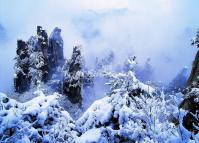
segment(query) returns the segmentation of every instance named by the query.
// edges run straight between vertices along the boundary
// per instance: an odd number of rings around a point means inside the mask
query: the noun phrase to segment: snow
[[[0,97],[0,141],[5,142],[63,142],[86,143],[98,142],[101,143],[111,142],[118,143],[120,142],[161,143],[193,142],[194,139],[196,143],[199,138],[198,134],[195,135],[182,126],[183,118],[187,113],[187,111],[178,108],[184,98],[182,93],[176,93],[173,95],[166,95],[162,92],[158,92],[150,86],[139,81],[135,76],[134,71],[122,72],[122,73],[106,71],[102,71],[101,73],[96,73],[95,77],[100,78],[106,78],[107,84],[110,88],[103,98],[97,100],[87,109],[83,109],[83,107],[78,104],[73,105],[64,95],[56,93],[46,85],[41,83],[40,86],[32,90],[21,95],[18,99],[32,96],[30,99],[24,100],[24,104],[18,101],[10,98],[1,92]],[[82,73],[78,73],[74,76],[83,76]],[[199,92],[197,88],[192,90],[192,92]],[[180,123],[176,123],[171,120],[175,119]],[[193,140],[189,139],[192,135]],[[84,95],[85,97],[89,95]]]
[[[69,114],[61,108],[59,107],[57,99],[59,98],[59,94],[54,93],[53,95],[45,96],[41,90],[39,93],[40,95],[36,97],[31,100],[24,103],[21,103],[13,99],[8,98],[5,94],[0,93],[0,100],[3,107],[0,116],[0,136],[1,141],[6,142],[31,142],[35,141],[38,142],[42,140],[54,141],[63,139],[63,136],[68,137],[70,141],[75,137],[76,133],[70,130],[74,127],[73,121]],[[9,110],[6,106],[10,105]],[[71,135],[74,135],[74,137],[71,139]],[[55,138],[55,134],[58,136]],[[6,100],[4,99],[8,99],[8,102]],[[7,103],[2,103],[6,101]]]
[[[106,97],[102,99],[94,102],[88,110],[84,113],[82,117],[76,121],[77,129],[79,131],[83,132],[89,129],[87,128],[89,127],[95,127],[95,125],[102,124],[108,122],[111,116],[112,110],[112,106],[107,102],[109,98],[110,97]],[[101,106],[102,105],[104,106]]]
[[[175,143],[184,141],[185,142],[191,142],[190,137],[192,135],[196,142],[199,138],[198,135],[193,135],[182,126],[182,120],[184,115],[186,115],[186,111],[182,110],[178,110],[178,101],[183,99],[181,94],[172,95],[167,97],[162,93],[160,95],[154,94],[155,90],[149,86],[150,90],[146,90],[148,85],[141,83],[131,74],[132,79],[130,80],[134,81],[130,86],[135,90],[138,86],[148,94],[137,92],[137,96],[130,96],[128,90],[119,90],[125,86],[122,85],[116,90],[112,87],[112,93],[103,98],[96,101],[84,112],[82,116],[75,121],[67,111],[63,110],[59,104],[59,100],[61,99],[62,95],[55,93],[46,96],[42,90],[37,90],[34,92],[35,98],[22,103],[8,97],[2,93],[0,95],[1,110],[0,115],[0,136],[3,136],[0,141],[30,142],[34,141],[51,142],[73,142],[77,143],[106,142],[118,142],[122,140],[124,142],[136,141],[141,142],[149,142],[153,143],[157,142],[162,143],[168,142]],[[176,126],[168,120],[171,115],[179,118],[180,124]],[[125,75],[120,73],[119,75],[115,74],[114,77],[121,78],[127,77]],[[121,79],[113,79],[117,81],[121,81]],[[127,85],[127,81],[122,83]]]
[[[80,137],[76,138],[75,142],[78,143],[88,143],[95,142],[99,142],[101,136],[101,132],[100,129],[92,129],[90,130],[89,130],[86,132]]]
[[[146,118],[149,116],[148,113],[140,112],[134,107],[127,107],[125,98],[122,101],[121,95],[117,94],[113,96],[111,100],[111,97],[106,97],[100,100],[95,102],[84,114],[81,118],[76,121],[77,128],[78,132],[84,132],[86,133],[89,129],[96,128],[96,126],[98,126],[106,128],[106,124],[111,127],[112,126],[108,124],[112,124],[111,122],[112,118],[110,117],[119,117],[118,121],[119,125],[119,129],[117,133],[118,135],[122,136],[131,140],[133,140],[139,137],[140,135],[143,136],[143,135],[151,137],[153,133],[154,134],[157,134],[158,138],[160,138],[160,140],[167,139],[168,137],[169,136],[164,137],[161,133],[164,127],[165,126],[161,126],[162,122],[158,124],[159,120],[157,118],[157,131],[153,131],[156,129],[150,129],[151,128],[150,126],[152,118]],[[143,129],[143,121],[147,123],[148,123],[148,127],[151,131],[150,132],[147,130]],[[110,109],[115,112],[111,112],[111,110],[105,110],[104,109],[104,104],[107,108],[107,103],[110,104],[109,107]],[[169,128],[170,125],[172,131],[172,129],[173,125],[169,123],[165,122],[167,123],[163,123]],[[127,94],[123,96],[127,98]],[[168,135],[170,131],[164,131],[167,132]],[[95,108],[97,107],[103,107],[101,108]],[[162,112],[158,113],[162,115]],[[105,114],[100,114],[103,112]],[[108,102],[112,100],[112,101],[113,102]],[[113,107],[111,108],[110,107],[111,105]],[[107,121],[105,122],[101,122],[103,121]],[[156,140],[154,139],[154,141],[158,141]],[[156,107],[153,108],[156,109]],[[177,132],[174,133],[177,134]],[[103,116],[101,117],[98,116]]]
[[[193,102],[194,108],[198,108],[199,96],[199,88],[193,88],[187,89],[186,93],[171,93],[164,94],[163,90],[151,86],[152,68],[148,59],[139,77],[139,69],[137,70],[137,62],[135,56],[129,56],[123,64],[116,62],[112,51],[108,52],[103,59],[96,59],[95,65],[95,69],[89,71],[85,64],[80,45],[74,47],[72,56],[70,60],[64,59],[63,52],[63,40],[61,36],[61,29],[56,27],[48,38],[47,33],[38,25],[39,30],[37,35],[31,37],[27,42],[17,41],[25,45],[17,47],[17,52],[14,76],[16,91],[24,93],[14,93],[8,96],[0,92],[0,142],[16,142],[23,143],[34,142],[59,143],[63,142],[76,143],[91,143],[95,142],[104,143],[136,142],[143,143],[165,143],[188,142],[199,142],[198,126],[197,121],[199,120],[197,111],[191,112],[189,107]],[[185,117],[190,114],[192,118],[187,120],[194,128],[185,127]],[[198,46],[198,35],[192,42]],[[78,97],[79,98],[74,102],[70,99]],[[23,84],[22,89],[18,88],[21,82]],[[187,103],[183,101],[191,99],[194,99]],[[49,79],[45,78],[50,73]],[[195,118],[195,122],[189,121]],[[186,104],[185,108],[182,104]],[[136,76],[140,79],[139,81]]]
[[[190,142],[190,132],[183,128],[182,127],[182,121],[184,114],[181,113],[185,112],[178,109],[179,102],[182,101],[182,94],[171,95],[171,97],[165,97],[164,92],[158,95],[154,89],[148,85],[141,83],[130,73],[131,77],[128,73],[128,78],[124,80],[129,80],[133,81],[130,85],[133,90],[137,88],[141,88],[141,90],[145,91],[144,93],[140,92],[136,92],[137,96],[129,96],[129,91],[124,90],[124,85],[130,83],[126,82],[122,82],[127,75],[121,73],[115,74],[106,73],[106,76],[110,78],[114,84],[109,84],[113,86],[111,89],[113,91],[110,95],[103,98],[94,102],[90,107],[76,122],[76,130],[81,133],[83,137],[88,131],[90,134],[90,130],[97,129],[101,129],[101,139],[105,138],[107,142],[116,142],[121,139],[127,142],[129,141],[150,142],[158,142],[162,143],[167,142],[184,142],[182,141]],[[178,118],[181,120],[179,127],[173,123],[168,120],[172,116]],[[108,133],[104,137],[103,132],[104,132]],[[116,83],[120,85],[115,88]],[[196,141],[197,137],[192,135]],[[182,139],[182,136],[187,137]],[[94,130],[92,134],[95,134]],[[181,132],[178,131],[181,130]]]

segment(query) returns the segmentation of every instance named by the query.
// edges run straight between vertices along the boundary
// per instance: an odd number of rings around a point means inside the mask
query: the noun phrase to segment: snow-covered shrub
[[[69,142],[73,140],[76,135],[75,131],[71,131],[74,127],[73,121],[69,114],[60,107],[57,101],[59,95],[55,93],[54,95],[46,96],[41,92],[38,92],[38,97],[34,98],[34,99],[24,103],[20,103],[15,100],[9,98],[4,94],[0,94],[0,111],[1,109],[0,116],[0,141],[3,142],[27,142],[25,143],[32,142]]]
[[[135,77],[131,71],[127,74],[113,74],[109,73],[108,76],[111,79],[112,93],[108,96],[104,98],[93,103],[89,109],[83,114],[83,116],[76,121],[76,130],[82,134],[81,138],[85,136],[84,134],[89,134],[90,130],[94,130],[101,133],[98,142],[99,142],[104,138],[109,142],[135,142],[133,141],[142,142],[174,142],[174,140],[180,141],[180,136],[178,132],[178,128],[173,123],[168,120],[171,115],[170,110],[166,108],[170,105],[170,101],[165,100],[164,94],[158,95],[156,94],[154,89],[138,81]],[[131,92],[139,89],[138,91],[144,91],[142,92],[135,92],[132,95]],[[86,139],[89,140],[89,138]]]
[[[144,84],[138,80],[135,76],[134,72],[133,71],[129,71],[126,73],[118,73],[108,72],[104,72],[103,75],[105,77],[108,79],[108,82],[105,84],[109,85],[112,92],[119,90],[126,92],[130,92],[129,93],[134,91],[134,89],[142,89],[141,91],[145,92],[146,93],[151,93],[155,92],[155,88],[154,90],[151,86]]]
[[[96,129],[105,130],[109,133],[107,136],[107,140],[112,142],[129,141],[133,141],[146,142],[147,140],[151,140],[151,142],[164,142],[171,141],[177,138],[179,139],[179,135],[176,128],[174,124],[169,122],[167,119],[167,114],[165,106],[162,104],[161,99],[154,98],[136,97],[132,100],[127,93],[122,95],[117,93],[112,95],[111,97],[107,97],[101,100],[95,102],[84,114],[81,118],[77,120],[76,125],[77,131],[83,134],[92,129]],[[100,135],[103,137],[103,134]],[[110,140],[108,136],[110,136]]]

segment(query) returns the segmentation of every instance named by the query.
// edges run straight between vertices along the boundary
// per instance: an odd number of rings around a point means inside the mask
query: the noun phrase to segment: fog
[[[57,26],[61,28],[64,41],[64,53],[66,58],[71,56],[73,45],[80,44],[83,46],[83,52],[87,65],[92,65],[95,57],[102,57],[108,51],[112,50],[116,56],[116,62],[121,63],[128,55],[136,55],[140,65],[148,58],[151,57],[151,63],[155,70],[155,80],[159,80],[168,83],[185,65],[190,68],[196,52],[196,48],[194,48],[190,45],[190,41],[199,27],[198,0],[154,0],[149,2],[148,0],[109,0],[107,3],[107,0],[57,0],[56,2],[52,0],[0,0],[0,23],[5,30],[4,32],[0,32],[0,46],[0,91],[8,92],[12,90],[13,67],[14,63],[13,59],[15,55],[16,45],[16,41],[19,37],[26,41],[32,35],[36,34],[36,26],[40,25],[47,30],[48,34]]]

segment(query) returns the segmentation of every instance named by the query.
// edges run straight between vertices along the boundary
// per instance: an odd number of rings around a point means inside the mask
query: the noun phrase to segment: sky
[[[0,0],[0,91],[6,92],[12,89],[13,85],[13,70],[16,45],[16,40],[19,39],[27,40],[32,35],[36,34],[36,26],[40,25],[47,30],[48,34],[57,26],[61,28],[64,41],[64,53],[66,58],[70,57],[72,52],[72,48],[74,45],[81,44],[83,48],[83,53],[88,65],[92,65],[96,56],[102,57],[110,50],[114,52],[116,56],[116,61],[119,65],[130,55],[136,55],[137,57],[138,63],[142,64],[147,58],[151,58],[151,63],[155,70],[155,79],[165,82],[169,82],[184,66],[188,66],[190,69],[197,49],[190,45],[191,39],[195,34],[199,26],[199,18],[198,11],[199,0],[111,0],[38,0]]]

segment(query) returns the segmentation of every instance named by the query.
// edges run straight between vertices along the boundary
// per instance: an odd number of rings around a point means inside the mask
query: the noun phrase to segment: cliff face
[[[199,75],[199,51],[198,51],[195,57],[195,59],[192,66],[192,70],[189,78],[187,83],[188,85],[189,86],[193,85],[195,86],[199,84],[199,80],[197,78]],[[196,34],[196,36],[192,39],[192,43],[190,43],[198,48],[199,48],[199,30]]]
[[[71,59],[65,64],[64,71],[63,91],[65,95],[67,95],[69,100],[73,103],[76,103],[81,102],[82,99],[81,92],[83,81],[82,63],[82,58],[81,53],[80,46],[75,46],[73,49],[73,51]]]
[[[47,33],[41,26],[37,26],[37,33],[35,36],[31,36],[29,40],[27,42],[22,40],[18,40],[17,43],[16,58],[15,56],[16,62],[14,69],[15,68],[14,86],[16,92],[23,92],[28,90],[30,86],[34,86],[39,84],[41,82],[46,82],[51,78],[57,67],[62,66],[64,62],[63,51],[63,41],[61,35],[61,29],[60,29],[56,27],[49,38]]]
[[[16,53],[17,55],[15,59],[16,59],[15,70],[14,84],[16,92],[20,92],[18,93],[25,91],[29,89],[30,83],[30,76],[29,74],[30,70],[29,66],[30,68],[30,55],[28,51],[28,48],[27,43],[21,40],[18,40],[17,43],[17,48]]]
[[[199,51],[198,51],[195,57],[195,59],[192,66],[192,70],[187,83],[189,87],[190,86],[193,84],[195,85],[198,84],[197,79],[197,78],[199,75]]]
[[[63,47],[63,43],[64,43],[62,38],[61,35],[61,29],[60,29],[57,27],[56,27],[51,34],[49,38],[49,46],[48,50],[49,60],[49,65],[52,71],[58,66],[61,65],[61,67],[64,63]]]
[[[187,112],[183,118],[183,125],[186,129],[195,134],[198,134],[199,132],[198,128],[199,124],[199,51],[198,51],[195,57],[195,59],[192,66],[192,70],[189,78],[187,83],[188,87],[186,92],[184,96],[184,100],[181,103],[179,107],[180,108],[184,109]],[[192,41],[192,45],[195,45],[198,49],[199,47],[199,31],[198,31],[195,38]]]
[[[61,30],[57,27],[55,28],[49,37],[47,33],[41,26],[37,26],[37,33],[35,36],[31,36],[27,42],[22,40],[18,40],[17,43],[16,57],[15,58],[16,62],[14,67],[15,69],[14,83],[15,91],[19,93],[25,92],[33,86],[37,87],[41,82],[43,83],[50,84],[51,87],[56,87],[55,91],[64,93],[72,103],[80,103],[82,98],[81,94],[81,90],[84,83],[85,86],[92,82],[89,74],[84,75],[82,65],[83,67],[83,60],[81,55],[81,51],[79,46],[74,46],[71,59],[65,61],[63,51],[63,40],[61,36]],[[53,82],[56,80],[58,82]]]

